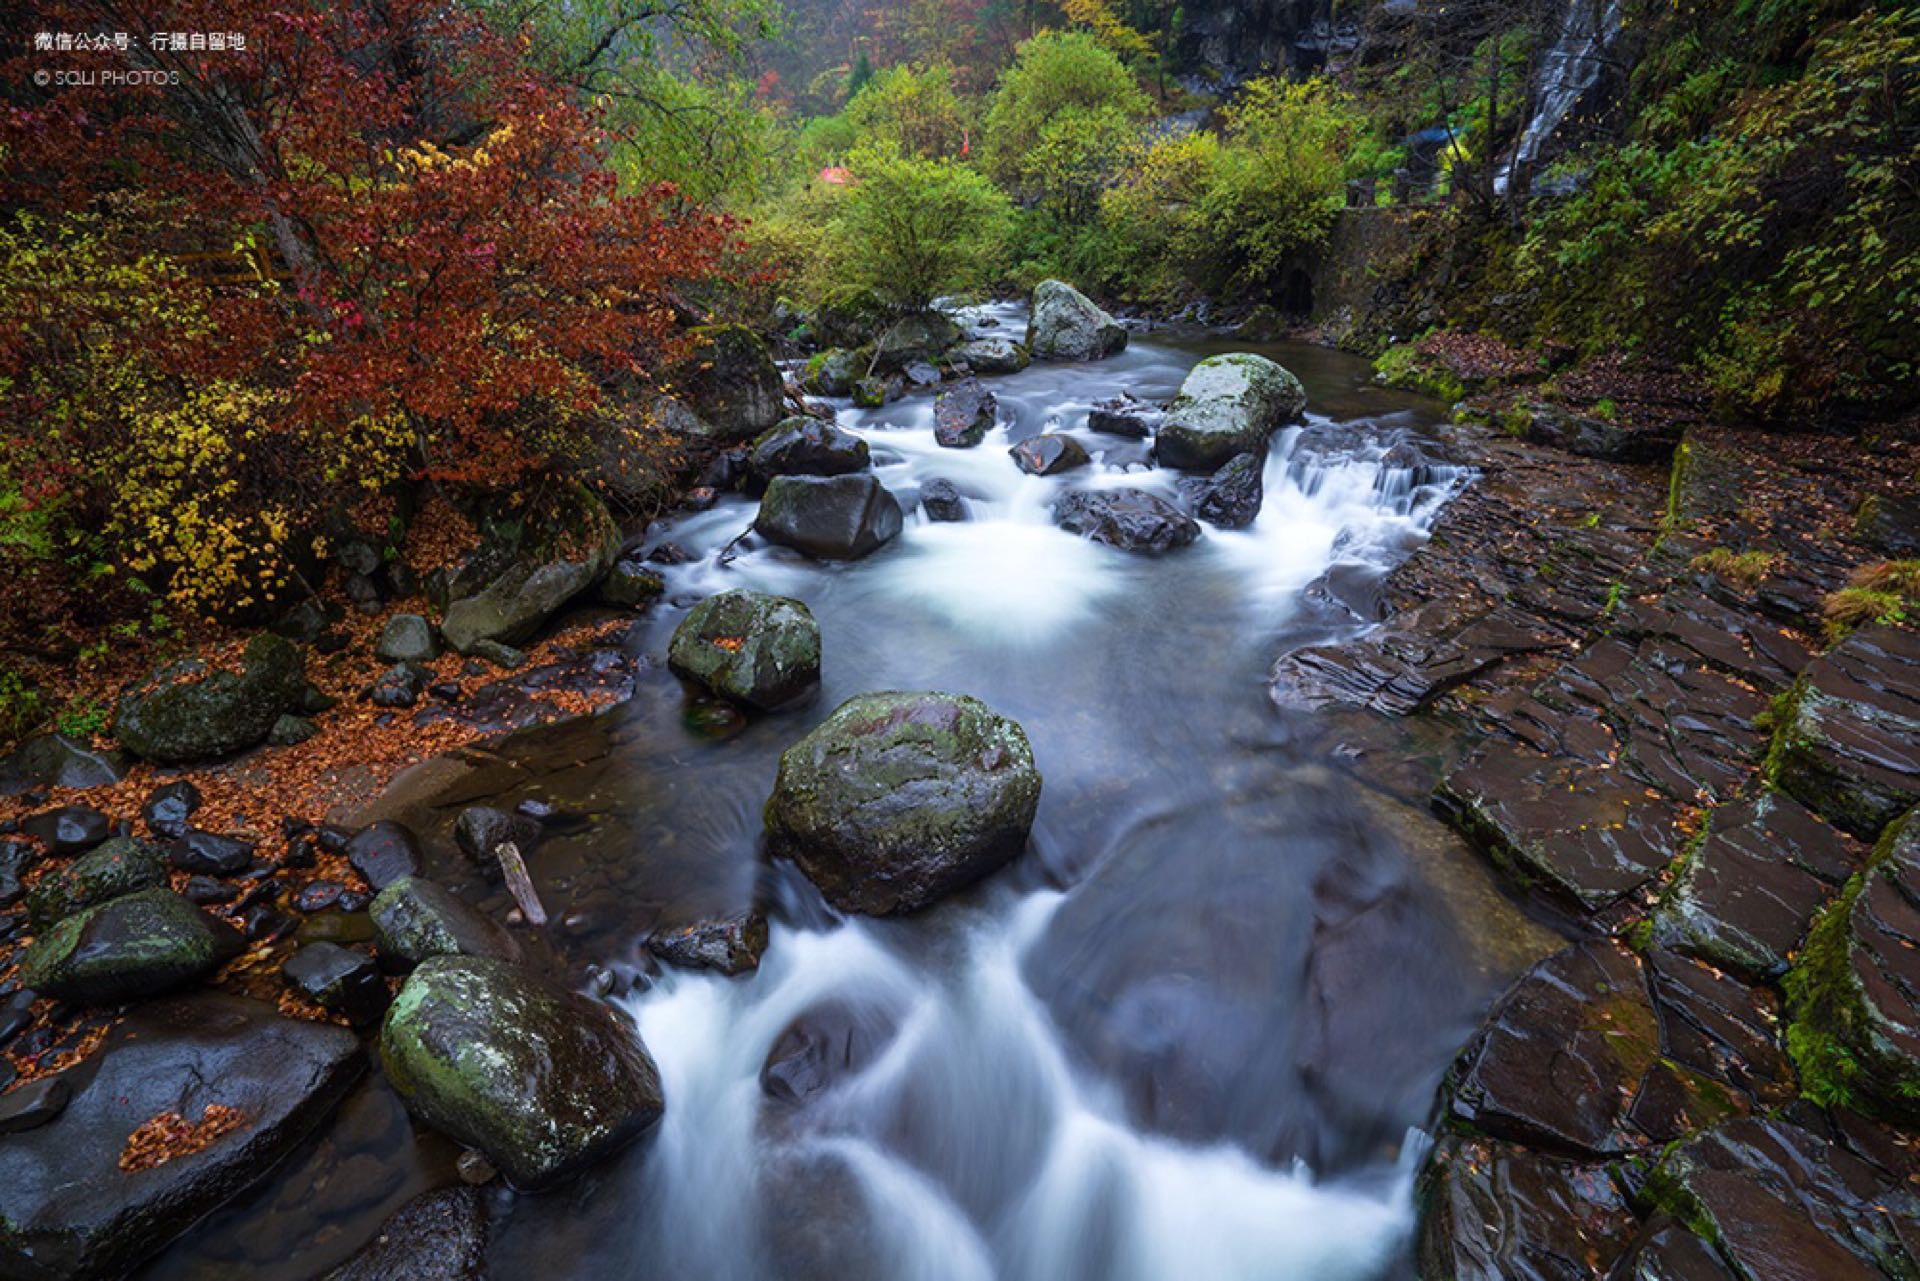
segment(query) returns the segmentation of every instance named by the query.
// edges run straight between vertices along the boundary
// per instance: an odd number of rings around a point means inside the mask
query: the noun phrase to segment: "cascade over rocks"
[[[820,629],[804,602],[740,589],[711,596],[693,608],[675,631],[669,649],[669,667],[676,674],[722,696],[764,711],[778,711],[811,696],[818,687],[821,657]]]
[[[1162,465],[1182,470],[1213,472],[1244,452],[1260,453],[1272,432],[1301,413],[1307,398],[1297,377],[1272,361],[1249,353],[1231,353],[1204,359],[1189,373],[1167,411],[1156,436],[1155,454]]]
[[[852,560],[867,555],[895,537],[904,525],[902,511],[891,493],[870,473],[831,477],[779,476],[770,482],[754,522],[754,529],[766,538],[819,559]]]
[[[1123,551],[1159,553],[1185,546],[1199,538],[1199,525],[1167,501],[1141,490],[1125,488],[1075,491],[1064,495],[1054,506],[1055,521],[1061,528]]]
[[[186,659],[166,666],[128,690],[120,700],[113,731],[123,746],[142,758],[163,765],[191,764],[228,756],[263,742],[282,713],[296,711],[306,685],[304,655],[292,641],[264,632],[248,642],[240,671],[214,670],[198,660]]]
[[[826,721],[784,753],[764,818],[773,851],[791,858],[840,910],[882,916],[918,910],[987,875],[1022,851],[1038,804],[1042,781],[1023,730],[972,697],[955,694],[890,692],[861,694],[843,704]]]
[[[1032,290],[1025,344],[1035,360],[1097,360],[1117,353],[1127,346],[1128,336],[1125,328],[1072,286],[1057,280],[1044,280]]]
[[[422,963],[400,991],[385,1019],[378,1048],[388,1079],[420,1121],[480,1150],[519,1188],[534,1189],[565,1181],[608,1156],[656,1123],[663,1108],[658,1072],[630,1021],[605,1005],[560,987],[533,971],[497,959],[442,955]]]

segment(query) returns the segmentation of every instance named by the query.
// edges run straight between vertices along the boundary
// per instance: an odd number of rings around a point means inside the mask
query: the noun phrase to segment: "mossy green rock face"
[[[461,654],[473,654],[481,643],[490,641],[509,646],[529,639],[550,616],[601,579],[618,555],[620,533],[603,503],[583,486],[572,483],[556,503],[562,509],[548,514],[510,563],[478,592],[450,603],[440,628],[448,645]]]
[[[1035,360],[1097,360],[1124,350],[1128,340],[1127,332],[1115,319],[1070,285],[1054,279],[1040,282],[1032,292],[1025,345]]]
[[[304,656],[298,647],[284,638],[264,633],[249,641],[240,671],[212,670],[198,660],[185,660],[163,668],[126,693],[120,703],[113,731],[123,747],[158,764],[185,764],[227,756],[263,742],[282,713],[295,710],[305,686]]]
[[[244,940],[231,926],[211,916],[169,889],[153,888],[116,898],[67,917],[37,938],[28,949],[21,966],[22,984],[41,994],[86,1005],[109,1004],[151,996],[197,980],[240,952]]]
[[[387,1077],[420,1121],[484,1152],[517,1187],[534,1188],[560,1182],[604,1158],[655,1124],[663,1108],[658,1072],[633,1027],[607,1006],[559,987],[530,970],[501,961],[475,957],[438,957],[424,963],[407,981],[387,1014],[378,1046]]]
[[[1160,426],[1156,441],[1156,456],[1161,465],[1183,470],[1213,472],[1240,454],[1261,451],[1272,432],[1302,411],[1307,396],[1297,377],[1271,360],[1249,353],[1231,353],[1204,359],[1189,373]]]
[[[669,667],[676,674],[722,696],[767,711],[777,711],[810,696],[818,686],[821,658],[821,639],[818,625],[804,603],[792,599],[736,589],[708,598],[694,608],[675,631],[669,650]]]
[[[1920,1124],[1920,954],[1912,942],[1920,937],[1920,809],[1900,818],[1883,837],[1863,870],[1817,920],[1785,983],[1795,1021],[1787,1039],[1801,1070],[1805,1089],[1823,1102],[1844,1103],[1878,1112],[1905,1124]]]
[[[466,955],[508,960],[519,959],[519,947],[510,934],[445,888],[424,878],[407,876],[394,881],[381,891],[369,908],[376,944],[383,960],[396,968],[407,968],[441,955]]]
[[[997,869],[1024,849],[1041,791],[1041,778],[1022,727],[967,695],[887,692],[855,696],[783,755],[764,819],[774,850],[792,858],[835,906],[844,911],[883,915],[917,910]]]
[[[858,381],[866,376],[872,362],[872,352],[866,349],[832,348],[810,357],[805,368],[803,384],[807,391],[824,396],[851,396]]]
[[[713,440],[724,445],[743,442],[775,425],[783,413],[781,376],[764,342],[751,330],[739,325],[717,325],[694,330],[695,349],[681,380],[683,395]]]
[[[75,912],[136,891],[165,884],[169,865],[162,849],[128,837],[116,837],[70,863],[48,872],[34,887],[26,899],[29,921],[36,930],[44,930]]]

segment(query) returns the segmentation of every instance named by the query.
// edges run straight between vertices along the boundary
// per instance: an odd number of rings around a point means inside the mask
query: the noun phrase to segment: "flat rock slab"
[[[1787,968],[1789,954],[1801,944],[1814,917],[1859,866],[1864,852],[1860,845],[1785,794],[1769,793],[1714,811],[1705,834],[1669,887],[1653,917],[1655,937],[1667,946],[1754,978],[1778,978]]]
[[[1421,1177],[1423,1213],[1418,1242],[1419,1276],[1499,1281],[1516,1278],[1566,1279],[1602,1276],[1633,1240],[1637,1220],[1604,1166],[1577,1163],[1482,1139],[1447,1136],[1440,1141]]]
[[[193,1226],[198,1219],[263,1176],[334,1108],[366,1066],[357,1037],[340,1027],[288,1020],[264,1003],[210,992],[143,1005],[114,1030],[100,1055],[71,1071],[73,1096],[57,1120],[0,1142],[0,1275],[31,1281],[118,1276]],[[151,1119],[171,1113],[198,1125],[212,1106],[235,1109],[242,1122],[198,1151],[186,1152],[151,1168],[123,1171],[119,1164],[130,1135]]]
[[[1920,802],[1920,633],[1888,625],[1861,629],[1806,669],[1795,692],[1792,720],[1778,728],[1779,786],[1842,827],[1870,841],[1897,816]]]

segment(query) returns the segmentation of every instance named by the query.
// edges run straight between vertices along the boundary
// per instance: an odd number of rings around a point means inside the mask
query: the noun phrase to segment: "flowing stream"
[[[1478,877],[1472,861],[1421,857],[1407,831],[1439,830],[1412,808],[1389,822],[1379,798],[1341,769],[1313,715],[1274,710],[1264,675],[1281,646],[1336,641],[1366,627],[1379,577],[1413,549],[1465,476],[1430,447],[1438,406],[1371,387],[1364,363],[1304,345],[1260,347],[1302,376],[1311,397],[1306,421],[1274,439],[1258,523],[1159,558],[1126,555],[1055,529],[1047,508],[1067,486],[1127,484],[1175,495],[1177,478],[1151,467],[1146,443],[1086,431],[1088,405],[1123,390],[1164,399],[1218,339],[1144,335],[1116,359],[992,378],[1002,423],[977,450],[937,448],[926,395],[870,411],[839,405],[840,424],[870,441],[880,477],[911,512],[901,538],[862,562],[824,566],[748,538],[722,556],[754,511],[742,496],[654,532],[692,557],[667,569],[669,602],[636,631],[636,650],[658,656],[685,609],[707,593],[741,585],[805,599],[824,631],[823,696],[807,710],[749,721],[688,697],[661,668],[643,674],[636,697],[603,718],[531,734],[402,788],[396,810],[439,844],[460,805],[540,796],[573,820],[531,860],[562,960],[636,976],[646,929],[763,903],[775,922],[761,969],[738,979],[670,969],[640,979],[624,997],[661,1069],[668,1108],[654,1135],[564,1193],[499,1199],[492,1259],[497,1277],[1098,1281],[1376,1278],[1409,1273],[1412,1181],[1438,1077],[1490,994],[1524,963],[1525,924],[1501,905],[1461,912],[1446,884]],[[795,870],[761,860],[759,816],[780,752],[852,693],[892,687],[967,691],[1024,724],[1046,783],[1029,853],[978,887],[911,919],[839,921]],[[211,1224],[189,1259],[242,1261],[299,1236],[261,1207],[326,1199],[318,1156],[271,1193]],[[331,1216],[341,1249],[411,1188],[434,1180],[417,1143],[388,1137],[326,1158],[415,1165],[383,1200]],[[1049,480],[1019,473],[1006,447],[1042,429],[1074,432],[1095,456],[1094,467]],[[971,522],[933,525],[913,508],[918,487],[939,476],[969,496]],[[988,307],[969,322],[1017,335],[1018,311]]]

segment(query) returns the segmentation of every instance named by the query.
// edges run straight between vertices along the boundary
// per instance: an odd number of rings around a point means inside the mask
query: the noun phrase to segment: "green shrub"
[[[982,174],[952,161],[919,159],[868,152],[854,157],[855,184],[842,196],[827,235],[840,284],[869,287],[889,301],[905,307],[922,307],[941,294],[981,288],[993,280],[1004,251],[1011,218],[1011,203]]]

